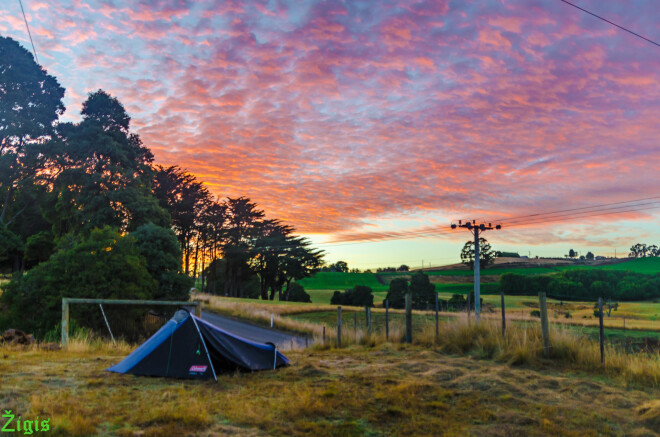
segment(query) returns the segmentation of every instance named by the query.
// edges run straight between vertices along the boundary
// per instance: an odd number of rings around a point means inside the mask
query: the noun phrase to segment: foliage
[[[37,174],[34,168],[41,168],[41,153],[44,145],[52,134],[54,124],[65,109],[62,102],[64,91],[55,78],[51,76],[35,62],[33,56],[16,41],[6,37],[0,37],[0,223],[9,223],[21,215],[22,209],[15,207],[16,193],[24,186],[34,181]]]
[[[349,269],[348,264],[344,261],[337,261],[336,263],[324,266],[320,269],[320,271],[325,272],[331,272],[348,273]]]
[[[421,272],[417,272],[412,275],[409,288],[409,292],[411,293],[412,305],[413,309],[427,310],[435,307],[436,294],[434,285],[430,283],[429,276]]]
[[[363,306],[374,307],[372,289],[368,286],[357,285],[351,289],[344,291],[346,292],[335,291],[331,299],[331,304],[334,305]]]
[[[98,90],[88,96],[81,111],[82,121],[76,124],[63,123],[58,126],[58,146],[52,152],[48,171],[55,175],[52,181],[53,187],[45,216],[52,225],[56,236],[68,233],[85,233],[94,228],[109,226],[130,232],[143,224],[151,222],[161,226],[170,226],[170,217],[159,205],[151,190],[151,164],[153,156],[148,148],[144,147],[139,137],[129,131],[130,118],[119,101],[104,91]]]
[[[174,233],[171,229],[167,229],[150,223],[141,226],[129,235],[135,239],[137,248],[146,261],[146,267],[151,277],[158,281],[158,287],[152,298],[156,299],[189,300],[189,290],[192,285],[192,278],[180,272],[181,251]]]
[[[630,252],[629,256],[635,258],[652,257],[656,257],[660,256],[660,248],[656,245],[649,245],[641,243],[637,243],[630,248]]]
[[[486,239],[479,237],[479,262],[480,268],[485,269],[491,264],[493,263],[495,255]],[[461,251],[460,257],[463,264],[467,265],[470,269],[474,269],[474,241],[467,241]]]
[[[529,276],[512,273],[503,274],[500,278],[500,288],[506,295],[535,295],[539,292],[546,292],[548,297],[567,300],[593,300],[600,297],[626,301],[643,300],[660,297],[660,275],[650,275],[625,271],[597,269],[575,269],[549,275],[539,275]]]
[[[405,308],[405,295],[408,291],[408,280],[405,278],[394,278],[390,283],[388,292],[386,296],[390,308],[396,308],[401,309]]]
[[[520,258],[520,255],[516,252],[506,252],[496,251],[495,253],[495,257],[519,258]]]
[[[158,290],[158,284],[149,273],[146,260],[140,253],[133,237],[123,235],[109,227],[93,230],[87,238],[66,237],[61,240],[56,252],[47,260],[29,271],[23,276],[16,276],[7,287],[1,298],[10,310],[10,323],[12,327],[31,332],[38,336],[44,334],[54,326],[61,317],[61,297],[149,299],[154,297]],[[98,315],[91,316],[78,309],[72,309],[72,318],[98,323]]]
[[[28,237],[25,249],[25,259],[30,262],[39,263],[47,260],[55,250],[56,245],[54,239],[54,237],[51,231],[42,231]]]
[[[304,290],[304,287],[296,282],[293,282],[287,286],[287,291],[288,301],[295,302],[299,302],[312,303],[311,298],[309,294]]]

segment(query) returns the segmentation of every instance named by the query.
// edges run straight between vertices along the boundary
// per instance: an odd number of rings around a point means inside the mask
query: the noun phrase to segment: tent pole
[[[204,340],[200,330],[195,319],[195,317],[191,313],[190,317],[191,316],[201,340],[207,355],[208,360],[212,370],[215,381],[217,382],[217,378],[211,358]]]
[[[276,370],[277,356],[277,347],[278,346],[274,345],[274,363],[273,370]]]

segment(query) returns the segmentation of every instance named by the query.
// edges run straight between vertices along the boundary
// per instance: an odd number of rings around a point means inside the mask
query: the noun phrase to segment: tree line
[[[153,153],[131,129],[131,118],[119,100],[102,90],[90,93],[80,109],[81,122],[62,122],[64,89],[52,75],[35,62],[32,55],[11,38],[0,37],[0,272],[14,272],[13,279],[2,295],[3,302],[10,310],[0,316],[0,323],[10,312],[15,323],[30,320],[44,330],[54,319],[44,316],[43,326],[37,315],[45,304],[55,309],[64,292],[73,297],[187,299],[193,276],[214,276],[210,266],[222,264],[223,284],[214,283],[213,291],[230,296],[245,297],[248,283],[258,282],[258,296],[264,299],[285,298],[292,281],[311,275],[323,264],[323,252],[312,248],[308,240],[297,235],[291,226],[269,217],[246,197],[218,199],[195,176],[177,166],[155,166]],[[198,286],[209,289],[207,279]]]

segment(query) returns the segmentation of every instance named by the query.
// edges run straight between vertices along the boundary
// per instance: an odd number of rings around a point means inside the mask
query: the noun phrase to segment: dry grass
[[[657,390],[626,387],[613,379],[600,380],[567,372],[559,374],[466,357],[449,357],[441,348],[387,343],[369,347],[332,348],[289,352],[293,365],[277,371],[220,375],[218,383],[137,377],[108,373],[103,370],[122,359],[125,353],[111,345],[98,343],[87,347],[77,346],[68,350],[46,351],[36,348],[0,347],[0,405],[26,417],[50,418],[52,435],[142,435],[146,436],[197,435],[359,436],[366,435],[427,435],[540,436],[653,435],[658,415]],[[456,328],[455,336],[463,336],[463,330]]]
[[[522,318],[530,323],[508,325],[506,338],[502,337],[500,321],[493,317],[485,317],[478,325],[464,314],[442,313],[443,316],[453,316],[452,320],[439,323],[439,334],[436,338],[434,323],[423,324],[421,332],[413,332],[413,343],[430,347],[437,347],[447,353],[473,356],[483,359],[490,359],[515,365],[527,365],[541,367],[553,366],[562,369],[573,369],[607,375],[628,383],[645,384],[656,388],[660,387],[660,354],[629,354],[616,347],[608,346],[605,353],[606,359],[604,364],[600,364],[600,352],[598,344],[567,328],[552,326],[551,331],[551,349],[549,357],[543,357],[543,351],[540,324],[536,318]],[[283,316],[308,312],[335,310],[337,306],[321,305],[291,305],[261,304],[244,300],[207,296],[202,296],[210,309],[232,316],[250,320],[263,324],[269,323],[272,314],[276,327],[313,336],[316,350],[338,347],[336,327],[327,327],[323,337],[323,325],[288,318]],[[369,336],[365,329],[351,329],[348,325],[343,328],[341,339],[341,348],[358,345],[371,347],[388,342],[401,343],[405,336],[405,327],[400,323],[392,322],[388,341],[383,331],[374,331]],[[348,307],[349,311],[362,311],[362,309]],[[385,310],[373,309],[373,313]]]

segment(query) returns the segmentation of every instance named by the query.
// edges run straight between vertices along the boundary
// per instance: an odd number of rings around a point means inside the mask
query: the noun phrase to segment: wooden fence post
[[[389,341],[389,301],[387,298],[385,301],[386,308],[385,317],[386,342],[387,341]]]
[[[435,336],[436,342],[438,341],[439,337],[439,302],[437,293],[435,293]]]
[[[341,306],[338,306],[337,311],[337,347],[340,348],[341,346],[341,341],[342,321],[342,310]]]
[[[354,335],[356,339],[357,337],[357,312],[354,312]]]
[[[367,307],[367,322],[368,336],[371,336],[372,327],[371,320],[371,308],[369,307]]]
[[[599,322],[600,352],[601,364],[604,364],[604,335],[603,312],[603,302],[602,297],[598,299],[599,315]]]
[[[406,327],[406,342],[411,344],[412,340],[412,303],[411,294],[409,291],[405,296],[405,305]]]
[[[505,307],[505,303],[504,294],[505,293],[501,292],[501,303],[502,323],[502,332],[503,338],[507,339],[506,338],[506,326]]]
[[[471,303],[471,297],[469,292],[468,291],[467,300],[467,310],[468,324],[470,321]]]
[[[202,304],[200,301],[196,301],[198,302],[195,302],[195,311],[194,309],[195,315],[196,317],[201,318],[202,316]]]
[[[62,347],[65,347],[67,345],[69,336],[69,303],[67,298],[62,298],[62,326],[61,339]]]
[[[543,353],[544,357],[548,357],[550,352],[549,330],[547,309],[546,294],[540,291],[539,296],[540,312],[541,320],[543,348]]]
[[[323,345],[327,344],[326,343],[326,327],[324,324],[323,329],[323,335],[322,333],[323,337],[322,337],[323,339]]]

